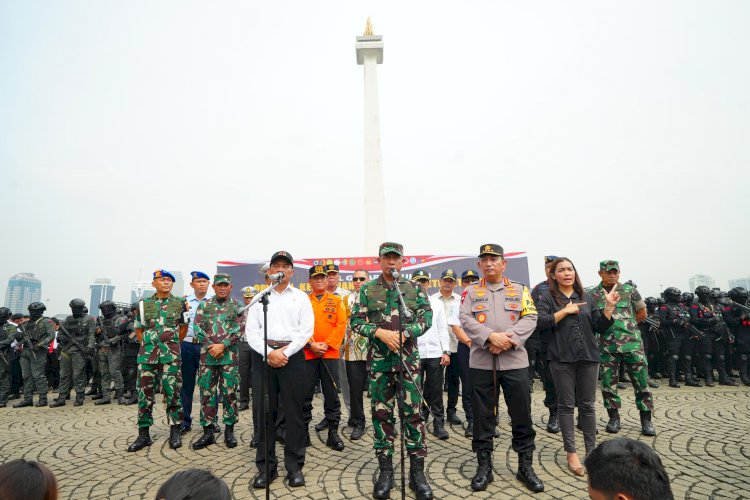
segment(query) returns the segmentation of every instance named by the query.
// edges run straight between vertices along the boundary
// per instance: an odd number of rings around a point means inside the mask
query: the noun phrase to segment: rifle
[[[647,316],[643,321],[658,332],[660,329],[660,325],[659,321],[651,317]]]
[[[23,324],[18,325],[18,329],[22,334],[22,343],[27,344],[29,349],[33,357],[36,361],[37,357],[35,351],[36,347],[37,347],[31,339],[30,336]]]
[[[62,324],[60,324],[60,328],[63,332],[68,340],[76,347],[80,350],[82,355],[87,358],[93,361],[92,356],[88,352],[88,348],[84,347],[77,339],[66,330]]]
[[[746,312],[750,312],[750,307],[741,303],[733,300],[731,305],[742,310]]]

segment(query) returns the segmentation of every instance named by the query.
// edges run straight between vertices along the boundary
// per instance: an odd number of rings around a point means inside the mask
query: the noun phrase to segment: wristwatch
[[[307,343],[306,343],[304,347],[309,350],[310,348],[311,350],[311,343],[309,342]]]
[[[449,355],[452,353],[449,351],[443,351],[443,354],[445,355]]]

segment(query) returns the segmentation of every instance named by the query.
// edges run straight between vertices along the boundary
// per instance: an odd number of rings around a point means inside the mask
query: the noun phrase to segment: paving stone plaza
[[[249,484],[256,471],[253,463],[255,451],[249,448],[251,433],[250,411],[242,412],[237,428],[238,447],[230,451],[221,443],[195,452],[187,446],[201,435],[198,427],[183,437],[184,447],[176,451],[169,449],[166,441],[169,431],[161,407],[155,406],[154,416],[161,416],[151,432],[155,444],[139,453],[126,453],[126,449],[137,433],[135,426],[136,406],[94,406],[88,397],[83,407],[0,409],[0,459],[4,461],[21,457],[47,463],[58,477],[61,499],[109,498],[114,499],[152,499],[161,483],[176,471],[193,467],[210,469],[227,482],[237,499],[263,497],[263,490],[253,491]],[[654,421],[658,434],[652,438],[641,437],[638,416],[631,389],[624,391],[623,428],[619,435],[641,439],[656,449],[668,470],[676,498],[701,499],[750,498],[750,387],[689,388],[673,389],[663,386],[654,390],[655,404]],[[515,478],[516,456],[510,448],[508,417],[502,413],[501,428],[505,433],[496,443],[494,459],[497,475],[486,492],[470,493],[469,484],[477,463],[462,429],[454,426],[449,441],[439,441],[429,434],[426,471],[437,498],[483,498],[504,499],[532,497]],[[306,487],[290,490],[280,478],[272,484],[272,498],[309,498],[313,499],[370,498],[377,466],[369,433],[362,441],[348,441],[349,429],[344,429],[346,449],[338,454],[324,446],[325,432],[318,438],[313,434],[313,446],[308,448],[305,469]],[[587,498],[586,480],[568,473],[560,435],[548,434],[545,429],[547,413],[542,404],[543,392],[537,380],[533,397],[533,411],[537,434],[534,466],[547,489],[533,498]],[[601,440],[611,437],[604,432],[606,413],[600,404],[597,411]],[[316,396],[314,423],[319,420],[322,410],[321,396]],[[578,443],[582,448],[582,436],[578,433]]]

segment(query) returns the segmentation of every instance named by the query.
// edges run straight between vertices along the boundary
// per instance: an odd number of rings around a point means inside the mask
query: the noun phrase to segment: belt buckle
[[[199,344],[199,342],[197,338],[198,337],[193,337],[191,340],[192,344]]]

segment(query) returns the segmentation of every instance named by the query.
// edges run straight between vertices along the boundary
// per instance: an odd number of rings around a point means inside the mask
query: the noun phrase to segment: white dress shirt
[[[440,299],[434,295],[429,298],[433,312],[432,325],[425,333],[417,338],[418,349],[421,359],[434,358],[438,358],[442,356],[445,351],[450,351],[450,344],[445,309]]]
[[[267,316],[268,320],[267,340],[290,342],[284,354],[289,357],[298,352],[309,340],[313,335],[315,322],[312,305],[308,296],[305,292],[288,285],[280,294],[275,288],[270,292]],[[248,312],[245,334],[249,345],[256,352],[265,357],[263,310],[262,305],[255,304]],[[274,349],[269,347],[269,352]]]
[[[444,309],[448,326],[452,325],[451,321],[451,317],[455,316],[455,320],[460,325],[458,318],[458,307],[460,303],[460,296],[453,292],[448,298],[444,297],[439,291],[431,296],[437,298]],[[457,353],[458,340],[450,327],[449,329],[450,349],[451,353]]]

